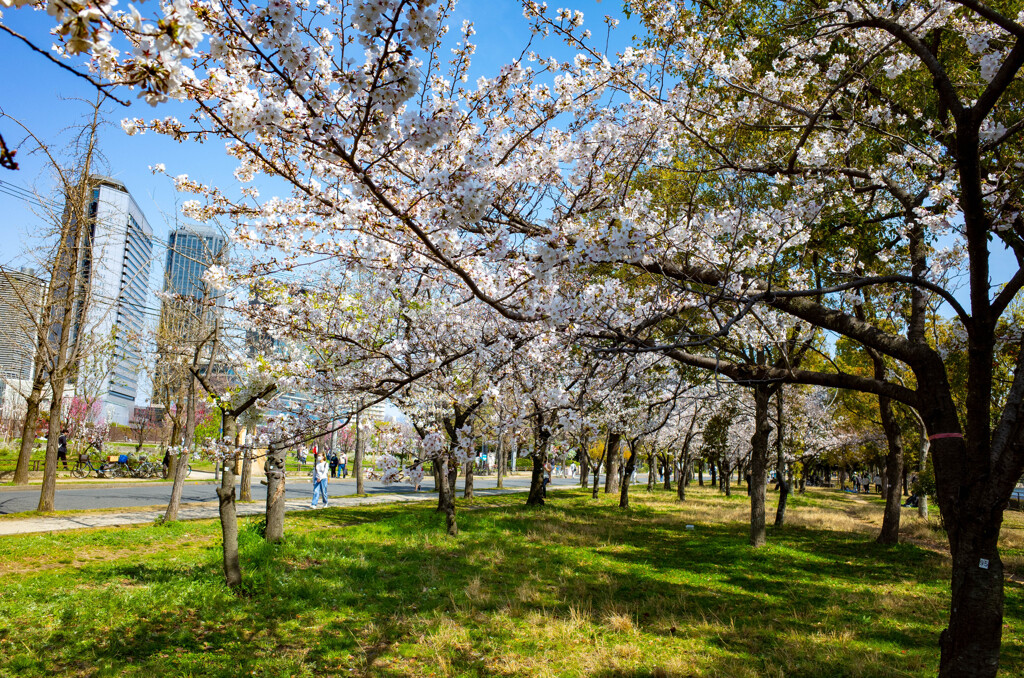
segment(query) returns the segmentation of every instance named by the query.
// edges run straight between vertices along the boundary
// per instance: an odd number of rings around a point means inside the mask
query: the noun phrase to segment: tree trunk
[[[728,461],[726,460],[721,460],[718,465],[718,476],[719,488],[727,497],[731,496],[731,481],[732,471]]]
[[[247,446],[243,451],[242,462],[240,490],[240,501],[245,502],[252,502],[251,485],[253,456],[252,455],[252,448]]]
[[[655,481],[656,477],[655,470],[655,458],[652,452],[647,457],[648,472],[647,487],[647,492],[653,492],[655,488]]]
[[[37,510],[41,512],[52,512],[54,508],[57,458],[57,444],[60,433],[62,404],[61,399],[55,395],[51,395],[51,404],[49,416],[48,431],[43,480]],[[55,385],[51,380],[51,385],[60,387],[61,392],[63,392],[63,380],[59,380]]]
[[[664,478],[663,489],[667,491],[671,491],[672,473],[672,469],[666,457],[663,459],[659,459],[663,472]]]
[[[690,472],[691,461],[685,459],[681,461],[680,477],[677,483],[677,500],[681,502],[686,500],[685,490]]]
[[[786,477],[786,468],[784,452],[784,387],[780,384],[776,393],[776,475],[779,486],[779,498],[774,525],[778,528],[784,526],[787,500],[791,490],[790,485]]]
[[[922,421],[921,426],[920,435],[921,439],[919,457],[918,475],[919,479],[926,472],[927,466],[927,459],[930,447],[930,442],[925,428]],[[920,517],[927,519],[929,515],[928,498],[927,494],[923,492],[919,495],[918,512]]]
[[[234,472],[234,461],[226,458],[222,463],[221,486],[216,490],[219,501],[219,512],[222,530],[223,546],[223,565],[226,585],[232,589],[236,589],[241,585],[242,579],[238,547],[238,527],[235,501]]]
[[[458,529],[456,520],[455,503],[454,499],[455,487],[451,480],[453,473],[449,473],[447,467],[450,462],[446,460],[440,464],[438,475],[440,480],[439,501],[439,510],[445,514],[446,520],[446,531],[448,535],[454,537],[458,535]],[[455,465],[452,461],[451,465],[454,469]]]
[[[600,470],[601,464],[603,461],[602,459],[596,466],[593,471],[592,499],[598,499],[599,495],[600,481]]]
[[[902,474],[903,454],[901,432],[893,410],[893,405],[889,398],[879,396],[878,401],[882,427],[886,437],[888,449],[884,474],[884,492],[886,500],[882,527],[876,542],[883,544],[897,544],[899,540],[899,531],[901,512],[900,478]],[[886,371],[884,360],[879,353],[868,350],[874,364],[875,379],[884,380]]]
[[[718,464],[713,460],[709,461],[710,469],[710,483],[712,487],[717,487],[719,486],[717,474],[718,468]]]
[[[965,676],[995,677],[998,667],[1004,605],[1003,566],[997,549],[1001,513],[997,509],[986,523],[965,521],[949,535],[953,563],[951,589],[951,610],[948,627],[940,634],[941,654],[939,676],[945,678]]]
[[[589,483],[590,465],[589,450],[585,450],[580,453],[580,484],[581,488],[587,488]]]
[[[286,476],[285,472],[286,452],[283,448],[279,448],[276,443],[270,443],[264,467],[267,485],[265,523],[265,540],[272,543],[281,541],[284,537],[285,500]]]
[[[701,459],[698,464],[698,486],[703,487],[704,485],[704,461],[705,460]]]
[[[605,474],[606,472],[604,494],[611,493],[612,489],[616,486],[617,478],[617,469],[616,464],[619,451],[621,436],[619,433],[609,433],[607,440],[605,455]]]
[[[635,441],[630,443],[630,456],[626,463],[623,473],[623,482],[621,483],[619,507],[624,509],[629,507],[629,479],[634,469],[637,455]]]
[[[165,522],[176,521],[181,502],[181,496],[189,457],[194,444],[195,432],[195,413],[196,397],[195,378],[190,374],[188,378],[186,409],[184,452],[178,456],[172,487],[171,495],[164,518]],[[193,358],[193,368],[198,365],[199,349],[197,348]]]
[[[763,546],[766,542],[766,474],[768,462],[768,440],[771,430],[768,420],[768,403],[770,395],[765,385],[754,386],[754,403],[755,407],[754,420],[754,433],[751,439],[750,480],[751,513],[750,534],[750,545],[754,547]]]
[[[363,462],[365,441],[359,436],[357,430],[357,437],[353,462],[356,481],[356,495],[362,495],[365,493]]]
[[[465,471],[464,488],[464,499],[471,499],[474,495],[474,471],[475,461],[471,459],[466,465]]]
[[[499,436],[499,448],[496,460],[496,489],[503,489],[504,469],[506,462],[504,451],[504,436]]]
[[[29,467],[35,440],[44,383],[41,366],[37,370],[37,375],[34,379],[32,389],[26,400],[27,407],[25,420],[22,430],[21,441],[17,463],[13,481],[15,485],[24,485],[28,483]]]
[[[180,509],[183,486],[190,454],[187,447],[183,452],[175,456],[172,461],[173,473],[173,478],[171,494],[168,505],[164,517],[164,522],[172,522],[177,520],[178,513]]]

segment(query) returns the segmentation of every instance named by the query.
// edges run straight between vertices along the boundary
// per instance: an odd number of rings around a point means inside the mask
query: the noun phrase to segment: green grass
[[[889,549],[873,544],[871,526],[881,505],[874,501],[855,502],[832,491],[793,498],[790,527],[769,533],[769,546],[755,551],[745,546],[747,499],[743,490],[729,499],[694,487],[682,507],[666,492],[633,491],[634,509],[621,512],[609,496],[595,502],[578,492],[558,492],[544,509],[526,509],[521,494],[460,503],[458,539],[442,536],[443,519],[424,504],[333,509],[288,515],[286,543],[268,546],[259,536],[257,520],[243,521],[241,540],[245,591],[235,596],[222,587],[218,525],[215,521],[0,538],[0,675],[7,676],[514,676],[933,676],[937,666],[937,639],[947,613],[948,558],[929,549],[908,544]],[[1008,582],[1002,663],[1004,676],[1019,675],[1024,663],[1024,590]],[[906,514],[909,531],[924,541],[936,537],[935,527]],[[1017,516],[1008,527],[1009,551],[1018,552],[1024,531]]]

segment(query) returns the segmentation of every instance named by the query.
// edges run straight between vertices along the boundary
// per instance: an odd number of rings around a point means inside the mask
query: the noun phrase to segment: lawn
[[[873,544],[871,531],[881,516],[881,501],[821,490],[792,500],[789,527],[769,534],[770,546],[756,551],[745,546],[747,496],[722,497],[709,489],[693,488],[682,506],[667,492],[634,491],[634,509],[623,513],[609,496],[594,502],[579,492],[557,491],[544,509],[526,509],[521,494],[460,503],[459,538],[443,537],[442,520],[427,504],[334,509],[288,515],[286,543],[265,545],[257,521],[244,522],[240,539],[245,580],[241,596],[224,590],[219,569],[219,525],[212,521],[0,539],[0,676],[310,676],[355,675],[378,676],[933,676],[937,666],[937,639],[947,612],[948,558],[935,550],[942,532],[905,510],[908,543],[892,549]],[[1024,665],[1024,589],[1008,581],[1001,675],[1020,676]],[[1008,570],[1013,572],[1024,556],[1024,521],[1012,514],[1005,530]]]

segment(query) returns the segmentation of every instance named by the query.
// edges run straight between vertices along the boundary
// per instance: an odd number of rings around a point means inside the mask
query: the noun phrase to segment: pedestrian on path
[[[67,458],[67,444],[68,428],[63,428],[58,438],[57,459],[63,463],[63,468],[68,471]]]
[[[330,466],[330,477],[335,478],[339,478],[339,460],[337,454],[332,450],[328,452],[328,459]]]
[[[339,457],[341,473],[344,478],[347,478],[347,452],[343,452]]]
[[[327,490],[329,467],[328,462],[323,458],[318,456],[314,458],[313,481],[313,494],[311,508],[317,508],[318,498],[322,498],[323,507],[327,508],[328,502]]]

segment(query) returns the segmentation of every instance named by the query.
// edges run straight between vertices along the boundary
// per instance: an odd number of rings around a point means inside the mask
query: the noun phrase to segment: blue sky
[[[173,226],[178,202],[189,197],[178,197],[169,178],[152,175],[148,167],[163,162],[171,175],[186,174],[202,182],[214,183],[232,192],[234,162],[223,153],[223,143],[216,140],[203,144],[177,142],[152,133],[128,138],[118,125],[122,118],[172,115],[186,120],[189,108],[176,102],[154,108],[133,98],[133,93],[125,90],[118,95],[133,102],[129,109],[109,102],[105,107],[111,124],[101,134],[101,147],[108,165],[106,172],[126,184],[147,217],[161,242]],[[59,147],[68,140],[67,128],[88,113],[88,107],[76,98],[93,99],[95,92],[87,83],[63,71],[6,34],[0,34],[0,51],[6,63],[0,105],[4,112],[21,120],[37,134]],[[452,24],[454,34],[465,18],[476,24],[478,52],[474,59],[474,76],[495,74],[501,65],[519,55],[530,36],[519,3],[513,0],[465,0],[456,8]],[[24,150],[17,156],[22,168],[18,172],[0,171],[0,265],[26,264],[24,252],[32,243],[31,234],[39,230],[38,218],[33,214],[31,202],[8,195],[38,188],[45,193],[49,184],[43,159]],[[22,9],[5,11],[4,22],[44,46],[52,21],[45,13]],[[601,19],[606,13],[622,17],[618,0],[567,0],[551,6],[567,6],[584,11],[587,26],[600,36],[604,27]],[[1006,281],[1013,263],[1012,258],[1003,252],[994,256],[993,277],[996,282]],[[24,135],[7,121],[0,121],[0,132],[11,147]],[[566,50],[557,39],[534,47],[537,51],[567,58]],[[614,38],[620,46],[638,31],[625,20]],[[164,255],[159,249],[155,254],[152,287],[159,287]],[[268,189],[261,185],[263,196],[268,196]]]
[[[228,187],[237,184],[232,175],[235,163],[224,154],[222,142],[214,140],[204,144],[180,143],[152,133],[128,138],[118,125],[123,118],[173,115],[184,121],[190,109],[176,102],[154,107],[134,99],[134,93],[125,89],[117,94],[133,103],[129,108],[110,102],[104,106],[110,123],[101,134],[101,147],[108,165],[106,173],[123,182],[134,196],[157,235],[164,239],[172,227],[177,201],[188,199],[178,197],[169,179],[152,175],[148,167],[162,162],[172,176],[184,173],[198,180]],[[89,84],[60,69],[6,34],[0,34],[0,50],[6,65],[0,106],[6,114],[19,119],[38,135],[60,148],[70,137],[67,129],[88,113],[88,105],[76,99],[92,100],[96,94]],[[457,6],[452,24],[456,34],[464,18],[475,22],[479,49],[474,61],[474,76],[495,74],[500,66],[518,55],[530,36],[518,2],[505,0],[467,0]],[[7,195],[35,189],[46,193],[50,183],[42,156],[30,155],[26,144],[17,156],[21,170],[0,172],[0,264],[16,265],[24,262],[24,250],[38,228],[38,218],[31,212],[31,202]],[[52,21],[43,11],[5,10],[4,23],[45,46]],[[619,3],[588,0],[572,5],[584,11],[596,34],[603,26],[600,21],[604,14],[618,13]],[[10,148],[25,135],[8,121],[0,121],[0,130]],[[565,51],[553,40],[547,45],[555,54]]]

